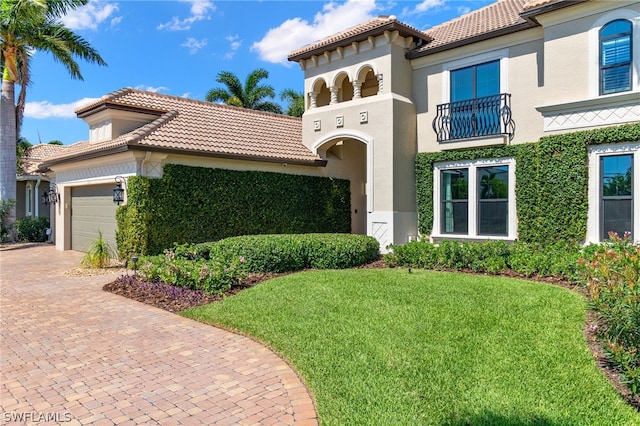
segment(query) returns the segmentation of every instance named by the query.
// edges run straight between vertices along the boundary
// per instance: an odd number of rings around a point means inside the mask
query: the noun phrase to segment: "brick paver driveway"
[[[280,358],[263,346],[247,338],[203,324],[103,291],[102,286],[114,279],[114,275],[86,277],[65,277],[62,272],[79,264],[81,253],[56,251],[52,246],[38,245],[33,247],[8,246],[0,251],[1,382],[0,389],[0,423],[34,423],[48,419],[50,424],[93,424],[97,425],[154,424],[222,425],[231,424],[317,424],[315,410],[311,398],[295,372]]]

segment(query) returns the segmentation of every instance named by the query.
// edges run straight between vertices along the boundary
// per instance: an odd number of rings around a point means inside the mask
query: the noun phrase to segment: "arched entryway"
[[[352,233],[363,234],[370,234],[368,222],[368,213],[372,211],[372,199],[371,182],[373,182],[373,170],[371,166],[372,152],[372,138],[368,135],[352,131],[345,131],[331,133],[319,140],[312,146],[312,150],[323,158],[327,160],[327,171],[329,175],[349,180],[351,192],[351,213]]]

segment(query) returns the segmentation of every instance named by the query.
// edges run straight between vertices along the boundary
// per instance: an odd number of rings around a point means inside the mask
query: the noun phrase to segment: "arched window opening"
[[[338,102],[343,102],[352,100],[354,95],[353,86],[349,79],[347,75],[343,73],[336,80],[336,84],[339,88],[338,97]]]
[[[316,84],[314,89],[314,93],[317,93],[316,100],[316,106],[319,107],[329,105],[331,97],[330,92],[324,80],[322,80],[320,84]]]
[[[632,66],[632,25],[630,21],[621,19],[610,22],[602,27],[599,34],[600,46],[600,94],[603,95],[627,91],[631,90]]]
[[[359,81],[363,81],[361,90],[362,98],[377,95],[379,89],[377,76],[376,76],[371,68],[367,68],[364,79]]]

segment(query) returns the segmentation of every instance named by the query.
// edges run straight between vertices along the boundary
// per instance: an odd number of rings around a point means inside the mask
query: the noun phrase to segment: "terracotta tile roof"
[[[523,8],[524,11],[527,11],[554,4],[563,2],[563,0],[530,0],[525,3],[525,4]]]
[[[23,174],[34,174],[42,161],[46,159],[54,156],[66,150],[68,146],[49,144],[39,144],[29,148],[23,156],[22,165]]]
[[[322,160],[302,145],[302,120],[298,118],[149,92],[127,88],[112,93],[91,104],[76,110],[78,116],[91,115],[92,111],[107,107],[136,110],[148,110],[158,114],[158,118],[135,130],[111,140],[96,142],[81,142],[69,146],[65,152],[47,159],[46,166],[80,157],[101,155],[107,152],[131,149],[149,149],[245,159],[261,161],[277,161],[307,164],[316,164]]]
[[[388,16],[379,16],[370,20],[318,41],[310,44],[290,53],[288,57],[289,61],[298,61],[302,59],[307,59],[314,55],[322,54],[325,51],[348,46],[353,42],[366,40],[368,36],[373,36],[382,34],[386,31],[393,31],[398,30],[403,37],[412,36],[427,41],[429,40],[425,33],[410,26],[398,21],[395,15]]]
[[[499,35],[508,32],[513,32],[535,26],[535,24],[519,16],[528,0],[501,0],[497,2],[444,23],[425,31],[433,40],[428,44],[410,52],[406,57],[411,58],[423,56],[460,45],[474,42],[481,38],[489,38],[493,35]]]

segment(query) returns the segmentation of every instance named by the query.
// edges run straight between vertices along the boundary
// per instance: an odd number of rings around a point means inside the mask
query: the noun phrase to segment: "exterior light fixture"
[[[60,197],[59,198],[59,193],[55,184],[52,184],[48,190],[43,191],[41,198],[43,204],[46,206],[50,204],[55,204],[59,201]]]
[[[126,179],[120,175],[115,178],[116,185],[113,190],[113,202],[119,205],[124,202],[124,197],[126,185]],[[124,183],[124,188],[122,187]]]

